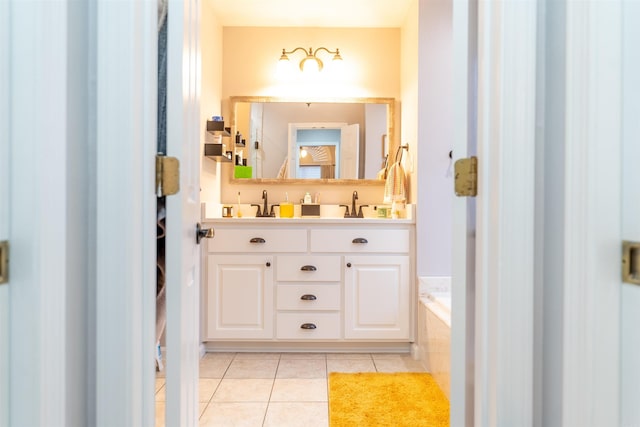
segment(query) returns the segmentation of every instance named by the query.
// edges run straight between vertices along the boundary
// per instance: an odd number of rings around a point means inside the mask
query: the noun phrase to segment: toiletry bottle
[[[304,204],[311,204],[311,196],[309,192],[306,192],[303,200]]]

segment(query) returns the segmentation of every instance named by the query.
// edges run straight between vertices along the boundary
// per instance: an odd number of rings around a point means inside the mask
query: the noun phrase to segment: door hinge
[[[633,284],[640,285],[640,242],[623,241],[622,266],[622,278],[623,282]]]
[[[456,196],[461,197],[475,197],[477,194],[477,157],[473,156],[472,157],[460,159],[455,162],[454,168],[455,184],[454,182]]]
[[[174,157],[169,157],[162,155],[156,155],[156,183],[155,187],[157,196],[160,197],[177,194],[180,188],[180,167],[179,160]]]
[[[9,241],[0,241],[0,284],[8,283],[9,277]]]

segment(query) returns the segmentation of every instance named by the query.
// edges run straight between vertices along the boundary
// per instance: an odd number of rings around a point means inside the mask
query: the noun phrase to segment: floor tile
[[[273,388],[270,401],[273,402],[328,402],[327,383],[327,379],[276,379]]]
[[[275,378],[276,371],[278,366],[279,360],[275,359],[262,360],[260,359],[238,359],[236,358],[228,368],[224,378],[249,379],[247,378],[262,379],[271,379]]]
[[[273,360],[271,359],[279,360],[281,356],[281,353],[259,352],[253,353],[237,353],[234,360],[252,360],[256,359],[265,360]]]
[[[371,356],[373,360],[386,359],[408,358],[412,358],[411,354],[405,353],[372,353]]]
[[[359,359],[345,359],[343,360],[327,360],[327,372],[376,372],[376,370],[373,362],[371,359],[367,360]]]
[[[199,402],[199,417],[201,417],[203,415],[206,408],[208,404],[209,403],[203,402]]]
[[[327,360],[349,360],[353,359],[368,360],[372,360],[371,354],[367,353],[328,353],[326,356]]]
[[[210,401],[216,389],[221,381],[221,379],[199,378],[199,402],[203,402],[206,403]]]
[[[271,402],[268,407],[263,427],[328,427],[328,404],[324,403],[306,402],[302,403],[294,402],[283,403],[277,402]]]
[[[211,402],[207,407],[200,419],[199,424],[200,427],[262,427],[267,407],[267,402],[258,403],[217,402]],[[278,427],[285,427],[283,425]]]
[[[326,353],[282,353],[280,359],[281,361],[284,360],[300,359],[305,360],[326,360]]]
[[[166,383],[161,389],[156,392],[155,397],[155,401],[158,402],[165,402],[166,400]]]
[[[424,371],[421,362],[413,359],[412,357],[403,355],[373,355],[374,364],[378,372],[419,372]]]
[[[156,402],[155,407],[155,427],[164,427],[165,425],[165,403],[163,402]]]
[[[203,357],[201,360],[214,360],[229,361],[233,360],[237,353],[233,352],[207,352]]]
[[[277,368],[276,378],[326,378],[326,361],[322,360],[308,359],[310,360],[300,359],[293,359],[289,360],[281,360]]]
[[[209,357],[205,356],[205,358],[201,359],[199,365],[199,374],[200,378],[223,378],[227,370],[233,359],[233,357]]]
[[[220,383],[212,398],[212,402],[268,402],[270,397],[274,381],[271,379],[229,379],[225,378]]]

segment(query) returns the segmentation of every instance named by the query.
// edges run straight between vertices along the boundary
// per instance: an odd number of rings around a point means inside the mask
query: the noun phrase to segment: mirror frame
[[[236,104],[240,102],[261,103],[269,102],[292,103],[358,103],[383,104],[387,105],[388,153],[394,153],[396,145],[395,138],[395,98],[374,97],[364,98],[349,97],[345,98],[291,98],[260,96],[229,96],[229,114],[231,131],[231,135],[235,134],[237,128],[236,121]],[[333,184],[379,185],[383,186],[386,180],[370,179],[317,179],[281,178],[234,178],[233,168],[231,166],[229,176],[230,183],[235,184]]]

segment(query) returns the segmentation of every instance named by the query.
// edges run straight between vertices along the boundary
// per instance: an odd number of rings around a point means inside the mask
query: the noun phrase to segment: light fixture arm
[[[305,48],[301,47],[296,47],[296,48],[290,51],[286,51],[283,47],[282,51],[282,55],[285,56],[292,54],[300,50],[301,50],[310,55],[314,55],[311,48],[309,48],[309,53]]]
[[[332,51],[325,47],[320,47],[316,49],[313,52],[313,56],[316,56],[319,51],[323,50],[332,55],[340,55],[339,50],[337,47],[335,51]],[[309,51],[311,52],[311,47]]]
[[[308,50],[302,47],[297,47],[290,51],[283,48],[281,58],[280,56],[280,61],[288,61],[289,59],[288,55],[292,54],[300,50],[305,51],[305,56],[300,62],[299,66],[302,72],[304,69],[304,65],[307,60],[315,60],[318,66],[318,70],[322,70],[323,66],[323,61],[316,55],[321,51],[326,51],[329,55],[334,55],[332,59],[335,60],[342,60],[338,47],[334,52],[325,47],[319,47],[314,50],[311,46]]]

